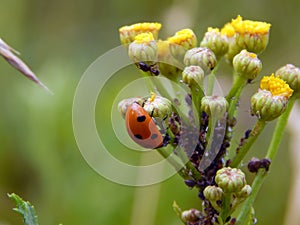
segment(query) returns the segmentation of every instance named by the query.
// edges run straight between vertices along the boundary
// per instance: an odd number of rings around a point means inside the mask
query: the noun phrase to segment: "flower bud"
[[[173,57],[170,51],[170,43],[167,41],[158,40],[157,42],[158,50],[158,65],[160,72],[161,75],[166,77],[172,80],[177,80],[179,73],[180,75],[181,70],[177,67],[175,66],[177,63],[176,59]]]
[[[118,107],[118,108],[121,113],[123,118],[125,118],[126,113],[129,106],[133,104],[135,102],[136,102],[141,105],[144,101],[144,99],[140,98],[128,98],[130,99],[125,99],[119,102]]]
[[[169,42],[170,46],[170,51],[174,58],[175,58],[180,62],[182,62],[184,56],[187,50],[191,49],[197,46],[197,38],[193,31],[190,29],[184,29],[177,32],[176,32],[174,36],[168,38],[167,41]]]
[[[182,212],[181,217],[182,221],[187,222],[194,222],[198,221],[201,217],[201,212],[199,210],[195,209],[189,209],[191,210],[186,210]]]
[[[246,198],[251,195],[252,191],[252,189],[250,185],[246,185],[241,189],[242,190],[235,195],[239,198]]]
[[[184,57],[184,64],[187,66],[191,65],[195,65],[199,66],[203,69],[205,74],[209,74],[216,65],[217,63],[216,57],[213,52],[209,48],[203,47],[197,47],[199,48],[194,48],[187,51]]]
[[[278,77],[275,77],[273,73],[271,76],[266,76],[261,80],[260,84],[260,88],[256,94],[251,97],[251,114],[256,116],[260,119],[266,121],[270,121],[275,119],[283,113],[286,108],[288,101],[289,97],[293,94],[293,90],[289,86],[287,83]]]
[[[163,120],[164,120],[170,116],[172,112],[172,105],[171,101],[167,99],[152,93],[150,97],[144,103],[143,107],[148,113],[150,115],[155,118],[159,118]]]
[[[220,96],[206,96],[202,98],[201,103],[201,110],[203,111],[211,117],[213,117],[217,119],[217,120],[223,117],[226,112],[227,106],[228,108],[228,103],[224,97]]]
[[[246,184],[245,175],[241,170],[236,168],[225,167],[217,171],[215,178],[215,181],[220,188],[226,193],[236,193],[241,191],[242,189]]]
[[[228,34],[231,37],[233,37],[229,47],[229,50],[226,56],[229,61],[231,62],[234,56],[242,50],[245,49],[250,52],[254,53],[259,54],[263,52],[267,46],[269,38],[269,33],[271,24],[264,22],[255,21],[247,20],[243,20],[241,16],[237,16],[237,18],[232,20],[230,24],[226,24],[220,32],[224,34]]]
[[[202,67],[196,66],[188,66],[187,68],[186,66],[182,73],[182,81],[190,86],[190,87],[193,86],[197,85],[200,86],[203,84],[204,78],[204,71],[200,68]]]
[[[158,34],[160,29],[161,29],[161,24],[159,23],[139,23],[128,26],[124,26],[119,29],[120,39],[122,44],[127,46],[129,44],[134,41],[136,36],[139,34],[144,33],[148,33],[148,32],[152,33],[153,36],[155,40],[158,38]]]
[[[212,50],[218,59],[227,53],[229,44],[228,40],[226,36],[221,34],[218,28],[212,28],[210,26],[205,34],[203,39],[200,44],[200,47],[206,47]]]
[[[255,53],[251,53],[246,50],[243,50],[233,58],[233,67],[235,71],[238,75],[243,77],[247,80],[251,80],[255,79],[261,70],[262,68],[262,63]]]
[[[212,186],[208,186],[204,189],[203,193],[205,198],[209,200],[210,201],[217,201],[222,199],[223,195],[223,191],[220,187]]]
[[[296,92],[299,92],[300,90],[300,68],[297,67],[291,64],[288,64],[278,69],[275,73],[275,75],[279,77],[283,80],[287,82],[290,87]]]
[[[137,62],[145,62],[151,64],[152,64],[157,61],[157,56],[158,50],[156,42],[153,37],[152,33],[141,33],[135,37],[135,41],[133,42],[129,45],[128,54],[132,61],[136,63]]]

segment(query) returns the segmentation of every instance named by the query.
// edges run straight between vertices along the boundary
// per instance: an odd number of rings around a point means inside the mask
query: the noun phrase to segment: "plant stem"
[[[268,150],[266,156],[266,158],[268,158],[272,161],[275,157],[277,153],[283,134],[284,131],[291,111],[296,100],[298,99],[297,96],[292,96],[289,101],[287,108],[284,113],[280,116],[277,122]],[[264,169],[260,169],[257,174],[252,184],[252,193],[250,197],[246,199],[244,203],[240,214],[237,220],[237,224],[235,225],[243,225],[245,222],[256,197],[261,187],[263,182],[267,175],[267,174]]]
[[[289,102],[285,111],[280,117],[277,122],[272,138],[272,139],[267,152],[266,158],[268,158],[271,160],[273,160],[278,150],[285,128],[287,124],[290,113],[297,98],[296,96],[292,96],[289,100]]]
[[[234,101],[234,98],[239,98],[239,96],[237,96],[237,93],[241,93],[241,90],[239,89],[243,89],[244,85],[245,87],[246,82],[245,78],[244,78],[241,76],[236,76],[236,79],[235,77],[234,82],[228,94],[227,93],[226,100],[228,101],[229,105],[233,99]]]
[[[266,124],[266,122],[262,120],[258,119],[256,123],[250,134],[249,138],[248,138],[246,143],[241,147],[232,161],[230,165],[232,167],[238,167],[242,160],[250,149],[253,144],[264,128]]]
[[[226,221],[226,220],[229,215],[230,210],[231,196],[232,196],[231,193],[225,193],[224,197],[223,195],[222,204],[222,209],[220,215],[220,216],[222,220],[222,221]]]
[[[175,156],[169,156],[169,154],[166,150],[166,148],[159,148],[157,149],[156,149],[159,153],[161,155],[175,168],[177,172],[182,178],[186,180],[187,179],[191,179],[191,177],[187,174],[185,166],[181,163],[180,163],[173,158]],[[173,154],[175,153],[170,153]]]
[[[260,189],[265,178],[267,173],[266,173],[264,169],[259,169],[259,170],[252,184],[252,192],[250,196],[246,199],[242,206],[240,215],[237,217],[237,221],[236,225],[244,225],[248,219],[249,214],[259,190],[261,190]]]
[[[206,94],[207,96],[211,96],[213,94],[215,79],[215,75],[218,69],[219,65],[219,63],[218,63],[208,76],[208,81]]]

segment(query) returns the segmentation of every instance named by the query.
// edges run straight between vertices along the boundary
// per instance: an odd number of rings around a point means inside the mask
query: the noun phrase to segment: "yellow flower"
[[[195,47],[196,47],[197,43],[197,39],[195,34],[194,33],[191,29],[184,29],[177,32],[176,32],[174,36],[168,38],[167,41],[169,42],[170,46],[170,51],[174,58],[175,58],[180,62],[182,62],[184,56],[186,51]]]
[[[248,33],[253,34],[260,34],[265,35],[263,34],[268,34],[271,26],[271,24],[264,22],[247,20],[243,20],[241,16],[239,15],[238,14],[237,18],[232,20],[231,24],[235,31],[236,32],[242,34]]]
[[[260,89],[269,91],[271,92],[273,96],[283,96],[287,98],[289,98],[293,93],[293,91],[285,81],[278,77],[274,76],[274,74],[270,75],[272,76],[264,76],[260,83]]]
[[[133,42],[138,43],[148,43],[155,40],[154,39],[154,38],[152,33],[148,32],[147,33],[143,33],[139,34],[135,37],[135,41]]]
[[[235,30],[231,23],[227,23],[227,25],[226,23],[222,29],[221,28],[221,33],[222,35],[226,35],[228,37],[233,37],[235,34]]]
[[[123,45],[127,45],[134,41],[135,40],[135,36],[142,33],[146,33],[151,32],[155,40],[156,39],[158,38],[158,33],[161,28],[162,25],[159,23],[152,23],[146,22],[144,23],[139,23],[128,26],[124,26],[119,29],[120,38],[121,42]]]
[[[247,51],[259,54],[263,52],[267,46],[269,39],[269,33],[271,24],[264,22],[248,20],[244,20],[239,14],[236,19],[232,19],[230,23],[225,24],[221,31],[221,34],[225,35],[229,38],[230,42],[228,54],[227,52],[226,57],[231,64],[233,57],[241,51],[241,50],[246,49]]]
[[[196,36],[192,30],[190,29],[184,29],[175,33],[175,35],[169,38],[168,39],[168,40],[170,43],[180,45],[185,47],[188,49],[189,49],[196,46],[197,42],[197,40]]]

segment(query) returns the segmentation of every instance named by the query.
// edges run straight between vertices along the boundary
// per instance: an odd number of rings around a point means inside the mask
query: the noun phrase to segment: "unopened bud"
[[[228,41],[227,37],[224,35],[222,35],[218,28],[212,28],[210,26],[205,34],[203,39],[200,44],[200,47],[206,47],[212,50],[217,58],[219,58],[221,57],[227,53],[229,44]]]
[[[214,68],[216,66],[217,62],[216,56],[214,55],[213,51],[208,48],[204,47],[197,47],[199,48],[194,48],[187,51],[184,57],[184,63],[186,66],[195,65],[199,66],[203,69],[205,74],[210,74],[210,73]]]
[[[246,184],[245,175],[241,170],[236,168],[225,167],[217,171],[215,178],[215,180],[218,186],[226,193],[231,193],[235,192],[236,193],[241,191],[242,189]]]
[[[295,66],[292,64],[288,64],[278,69],[275,73],[275,75],[279,77],[288,83],[288,84],[295,92],[299,92],[300,90],[300,68]]]
[[[260,60],[261,59],[258,59],[256,54],[255,53],[251,53],[246,50],[243,50],[233,58],[233,67],[236,72],[238,75],[243,77],[247,80],[251,80],[255,79],[261,70],[262,68],[262,64]]]

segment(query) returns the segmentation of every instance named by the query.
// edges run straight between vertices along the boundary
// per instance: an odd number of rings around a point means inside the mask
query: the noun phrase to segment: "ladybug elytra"
[[[151,149],[158,148],[163,146],[163,137],[152,118],[143,107],[138,104],[139,103],[134,102],[131,106],[128,107],[126,114],[126,128],[129,135],[135,142],[145,148],[149,148]]]

